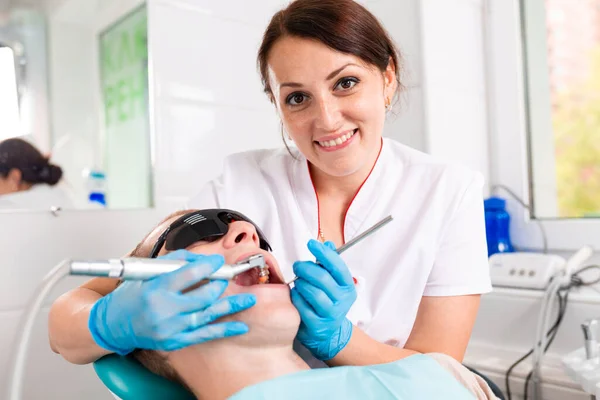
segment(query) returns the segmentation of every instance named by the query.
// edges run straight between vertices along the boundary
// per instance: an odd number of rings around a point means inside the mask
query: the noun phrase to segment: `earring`
[[[390,102],[389,98],[386,98],[385,106],[385,110],[388,111],[390,111],[392,107],[391,106],[391,100]]]

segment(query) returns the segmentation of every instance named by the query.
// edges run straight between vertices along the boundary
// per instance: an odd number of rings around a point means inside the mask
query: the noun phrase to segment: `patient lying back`
[[[250,331],[244,335],[206,342],[172,352],[137,351],[133,354],[141,363],[153,372],[183,385],[199,399],[227,399],[282,398],[293,399],[322,398],[328,392],[335,391],[335,398],[340,398],[340,389],[347,392],[346,399],[371,398],[379,389],[388,395],[380,398],[409,399],[439,398],[466,399],[496,399],[486,383],[452,358],[443,354],[415,355],[388,365],[360,367],[341,367],[313,370],[296,354],[292,347],[300,322],[299,316],[290,299],[289,287],[285,284],[274,256],[260,248],[255,228],[249,223],[242,221],[231,222],[227,234],[216,241],[195,243],[186,250],[201,254],[222,254],[227,263],[235,263],[241,258],[254,254],[263,254],[269,268],[270,278],[268,284],[259,284],[259,277],[251,272],[230,282],[223,296],[239,293],[254,293],[257,301],[254,307],[222,319],[242,321],[248,325]],[[177,213],[164,221],[137,246],[132,256],[146,257],[158,236],[181,213]],[[365,376],[376,377],[365,386]],[[188,293],[193,296],[194,287]],[[395,387],[396,393],[388,392]],[[160,255],[167,253],[163,248]],[[392,379],[386,383],[386,377]]]

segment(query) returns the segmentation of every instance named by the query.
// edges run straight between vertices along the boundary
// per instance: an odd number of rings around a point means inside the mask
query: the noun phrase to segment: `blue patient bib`
[[[309,370],[287,375],[248,387],[233,395],[230,400],[280,399],[293,400],[321,399],[334,400],[338,399],[349,400],[370,400],[399,399],[403,400],[474,399],[474,395],[469,391],[446,370],[433,359],[425,355],[414,355],[392,363],[359,367],[337,367],[326,369]]]

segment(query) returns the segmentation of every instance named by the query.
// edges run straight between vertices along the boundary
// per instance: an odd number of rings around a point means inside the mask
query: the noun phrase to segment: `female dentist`
[[[297,276],[291,296],[303,319],[297,339],[318,359],[334,365],[367,365],[394,361],[415,353],[442,352],[462,361],[476,316],[481,294],[491,290],[487,260],[482,193],[483,178],[477,173],[442,161],[382,137],[385,118],[400,87],[400,58],[389,35],[371,13],[353,0],[297,0],[274,15],[267,28],[257,58],[264,89],[296,149],[252,151],[227,157],[221,176],[204,187],[189,205],[195,208],[226,208],[238,210],[253,219],[267,235],[287,279]],[[190,328],[182,322],[174,327],[171,322],[178,310],[166,310],[157,302],[140,301],[159,289],[164,297],[180,296],[166,283],[114,290],[114,282],[95,280],[65,295],[54,304],[50,316],[50,338],[53,348],[74,362],[89,362],[111,351],[126,353],[137,345],[135,336],[142,337],[144,348],[180,348],[193,343],[245,332],[241,327],[193,337],[181,335]],[[333,250],[391,213],[395,221],[340,256]],[[199,295],[198,302],[211,317],[203,318],[204,323],[215,320],[215,301],[221,289]],[[219,316],[252,306],[252,299],[223,299],[229,307],[219,307]],[[189,273],[208,261],[200,259],[189,265],[184,273]],[[128,318],[140,314],[148,318],[135,318],[136,327],[127,327]]]

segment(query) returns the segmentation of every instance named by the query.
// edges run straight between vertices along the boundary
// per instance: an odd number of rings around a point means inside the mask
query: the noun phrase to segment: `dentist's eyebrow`
[[[298,88],[303,86],[302,84],[293,82],[286,82],[278,86],[281,88],[283,87],[287,87]]]
[[[326,78],[326,80],[330,80],[332,79],[348,66],[358,66],[357,64],[353,63],[348,63],[330,73]]]
[[[330,80],[332,79],[347,67],[350,66],[358,66],[357,64],[353,63],[348,63],[333,71],[328,75],[327,74],[326,80]],[[302,84],[294,82],[286,82],[279,85],[280,88],[284,87],[288,87],[297,88],[304,86]]]

